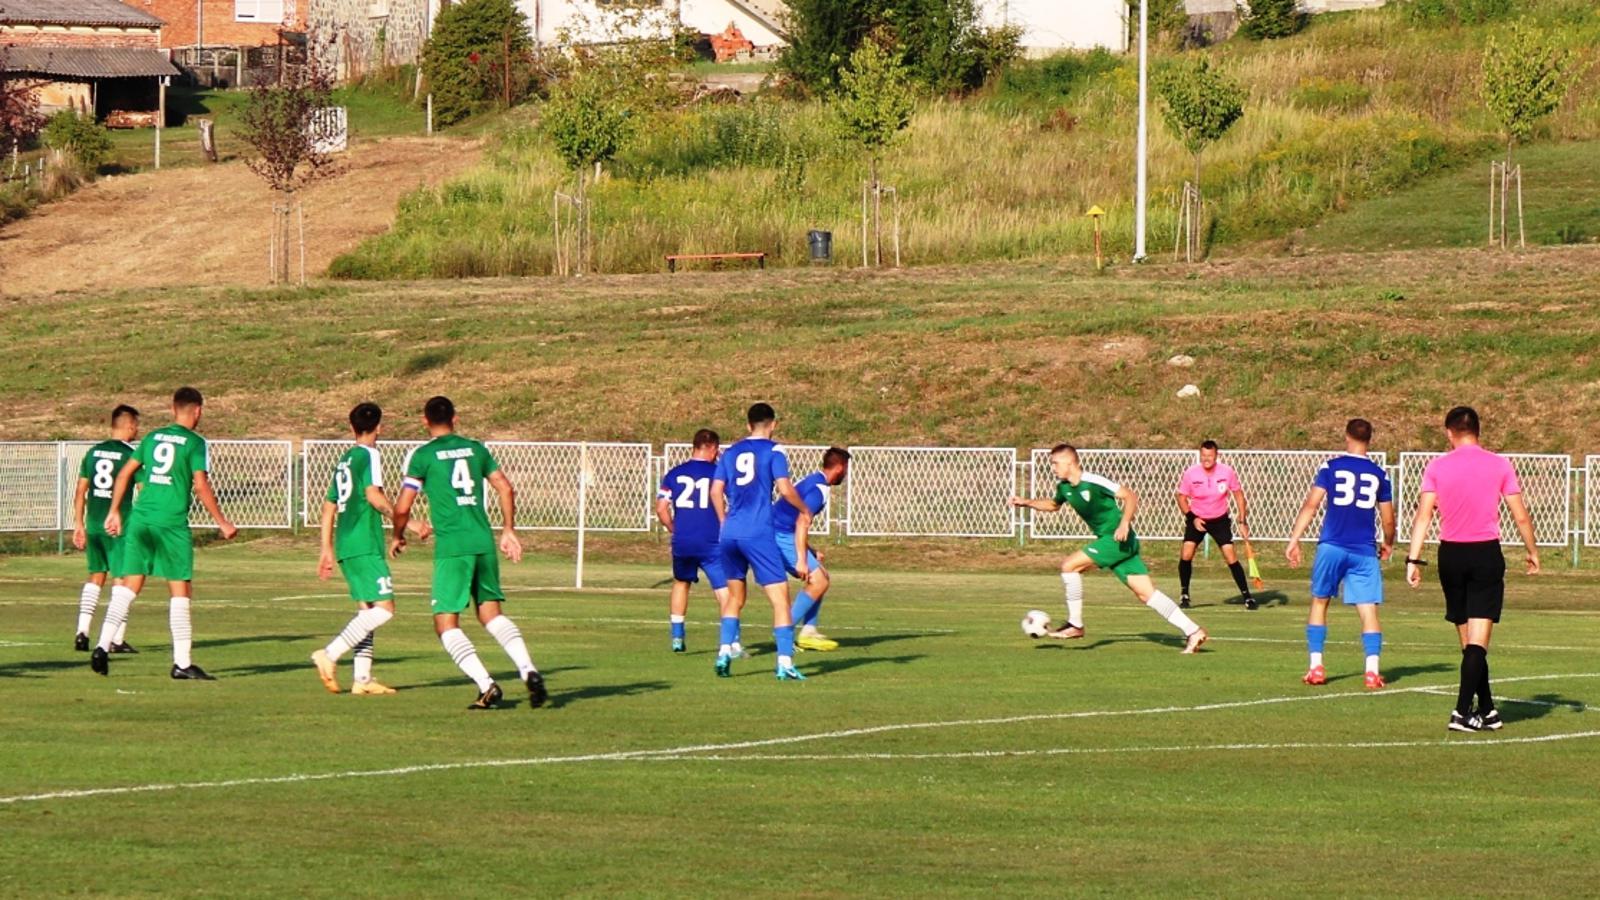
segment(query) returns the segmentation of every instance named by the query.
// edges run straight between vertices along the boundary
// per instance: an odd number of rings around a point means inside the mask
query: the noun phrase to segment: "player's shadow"
[[[431,688],[459,688],[470,683],[466,675],[458,675],[427,682],[422,682],[392,685],[398,690],[417,690]],[[586,670],[588,666],[568,666],[539,670],[547,679],[551,676],[564,672]],[[508,684],[502,683],[502,689],[506,688]],[[511,686],[516,687],[514,682]]]
[[[809,677],[816,676],[823,676],[856,668],[862,666],[883,663],[903,665],[926,658],[922,653],[896,656],[852,657],[820,659],[814,663],[809,659],[804,660],[803,673]],[[770,670],[748,673],[770,678]]]
[[[1447,663],[1432,663],[1424,665],[1401,666],[1383,669],[1383,676],[1386,684],[1392,685],[1413,676],[1449,671],[1453,671],[1455,667]],[[1331,684],[1348,679],[1354,679],[1363,677],[1365,672],[1348,672],[1328,677],[1327,682]]]
[[[671,689],[672,685],[668,682],[656,680],[617,684],[595,685],[552,693],[547,705],[553,708],[562,708],[579,702],[615,697],[629,697]]]
[[[312,634],[271,634],[267,635],[252,635],[201,640],[193,641],[193,647],[197,649],[223,647],[246,644],[261,643],[288,643],[311,640],[319,635]]]
[[[1497,706],[1504,722],[1519,722],[1539,719],[1559,710],[1568,710],[1575,713],[1580,713],[1589,710],[1586,703],[1550,693],[1541,693],[1525,699],[1502,699],[1498,701]]]
[[[1286,606],[1290,603],[1290,595],[1280,590],[1267,590],[1254,593],[1253,596],[1261,607]],[[1245,602],[1243,596],[1241,595],[1224,601],[1224,605],[1242,606]]]
[[[307,660],[300,661],[228,667],[214,670],[217,675],[224,675],[246,677],[274,674],[293,671],[306,671],[315,672],[315,666]],[[397,656],[384,655],[380,660],[386,666],[392,663],[398,663],[423,658],[420,654]]]
[[[1184,637],[1164,633],[1146,632],[1137,634],[1128,634],[1096,639],[1091,642],[1076,640],[1055,640],[1041,641],[1035,646],[1034,650],[1049,650],[1053,649],[1087,651],[1114,644],[1134,642],[1148,642],[1181,649],[1187,643]]]
[[[912,639],[945,637],[946,635],[935,633],[886,633],[870,635],[838,637],[834,638],[841,648],[865,648],[884,643]]]
[[[79,660],[47,660],[20,662],[0,665],[0,678],[45,678],[45,674],[34,674],[80,668],[88,671],[87,654]]]

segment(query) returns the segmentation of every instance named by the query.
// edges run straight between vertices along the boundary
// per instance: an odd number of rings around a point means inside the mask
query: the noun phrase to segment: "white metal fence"
[[[869,537],[934,537],[1083,539],[1089,536],[1076,516],[1010,509],[1009,495],[1049,496],[1056,484],[1044,449],[907,447],[850,447],[853,460],[849,479],[814,525],[814,533]],[[517,528],[530,530],[644,532],[654,528],[654,490],[667,469],[688,457],[688,444],[666,443],[659,455],[644,443],[492,442],[488,444],[518,492]],[[241,527],[278,529],[316,525],[332,470],[349,441],[305,440],[297,454],[291,441],[213,440],[211,479],[225,512]],[[91,441],[0,443],[0,532],[69,530],[78,464]],[[1568,455],[1507,453],[1517,471],[1540,545],[1600,547],[1600,454],[1585,457],[1580,469]],[[1234,450],[1220,456],[1238,471],[1249,503],[1252,536],[1265,542],[1285,539],[1318,467],[1333,454],[1321,451]],[[1081,449],[1083,467],[1135,490],[1142,500],[1136,527],[1145,540],[1179,540],[1183,525],[1174,497],[1182,471],[1199,459],[1193,450]],[[1392,471],[1403,540],[1426,465],[1437,453],[1402,453]],[[421,442],[385,441],[379,446],[390,491],[399,483],[406,454]],[[825,445],[788,445],[796,478],[816,470]],[[210,518],[196,505],[191,520],[196,527],[208,526]],[[1507,541],[1518,540],[1507,514],[1502,528]]]

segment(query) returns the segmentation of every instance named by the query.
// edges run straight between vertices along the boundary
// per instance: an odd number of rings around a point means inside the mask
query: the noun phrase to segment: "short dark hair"
[[[1050,457],[1065,453],[1071,453],[1076,460],[1078,457],[1078,452],[1076,447],[1068,443],[1059,443],[1050,450]]]
[[[703,428],[695,432],[692,442],[692,447],[696,450],[706,446],[720,446],[720,436],[714,430]]]
[[[1203,440],[1199,447],[1203,450],[1210,450],[1217,451],[1220,449],[1216,441],[1211,439]]]
[[[192,387],[184,386],[176,390],[173,396],[173,405],[177,408],[183,408],[203,406],[203,398],[200,391]]]
[[[825,451],[822,458],[822,468],[826,469],[838,464],[848,463],[851,458],[851,454],[846,450],[836,446],[832,446]]]
[[[451,400],[441,395],[432,397],[424,404],[424,419],[431,425],[450,425],[455,417],[455,409]]]
[[[113,426],[126,417],[139,418],[140,414],[136,408],[126,404],[119,404],[112,410],[110,421]]]
[[[349,422],[354,432],[359,435],[372,433],[380,424],[382,416],[381,408],[377,404],[370,402],[363,402],[356,405],[349,414]]]
[[[1480,423],[1478,414],[1473,408],[1466,406],[1459,406],[1450,410],[1445,417],[1445,428],[1451,432],[1458,434],[1465,433],[1477,436],[1480,432]]]
[[[1347,422],[1345,432],[1348,437],[1363,443],[1370,443],[1373,436],[1373,428],[1370,422],[1361,418],[1353,418]]]
[[[774,421],[777,416],[772,406],[764,402],[757,402],[750,407],[747,414],[747,421],[752,426]]]

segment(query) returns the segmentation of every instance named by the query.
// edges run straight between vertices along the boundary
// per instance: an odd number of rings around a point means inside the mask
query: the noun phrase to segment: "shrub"
[[[1240,31],[1245,36],[1259,40],[1283,38],[1297,33],[1304,27],[1307,16],[1300,10],[1298,0],[1250,0]]]
[[[51,148],[69,154],[89,172],[95,171],[109,156],[112,149],[112,142],[108,130],[89,117],[80,116],[73,111],[64,110],[51,117],[43,130],[45,141]]]
[[[1086,52],[1068,52],[1037,60],[1018,61],[1005,69],[997,81],[997,93],[1004,98],[1022,100],[1038,100],[1054,105],[1071,99],[1097,78],[1118,69],[1123,63],[1119,57],[1101,48]]]
[[[434,100],[435,123],[447,127],[498,102],[515,104],[528,96],[535,77],[535,64],[526,19],[511,0],[468,0],[445,6],[437,16],[432,33],[423,49],[422,67]]]
[[[948,93],[977,88],[1018,55],[1020,32],[1011,28],[988,29],[982,26],[977,0],[789,0],[789,44],[780,59],[780,68],[813,91],[831,93],[838,89],[847,60],[870,34],[881,29],[893,36],[893,42],[913,80],[932,91]]]
[[[1410,0],[1405,9],[1407,18],[1416,24],[1475,25],[1509,18],[1514,10],[1513,0]]]

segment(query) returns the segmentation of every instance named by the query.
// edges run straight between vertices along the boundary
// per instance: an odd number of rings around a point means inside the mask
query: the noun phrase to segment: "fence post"
[[[56,446],[57,453],[56,508],[56,519],[58,543],[58,555],[64,555],[65,547],[63,527],[64,515],[66,472],[66,442],[57,441]]]
[[[580,452],[578,482],[577,537],[575,571],[575,589],[583,589],[583,583],[585,552],[585,541],[587,506],[587,494],[590,478],[588,448],[587,441],[580,443]]]

